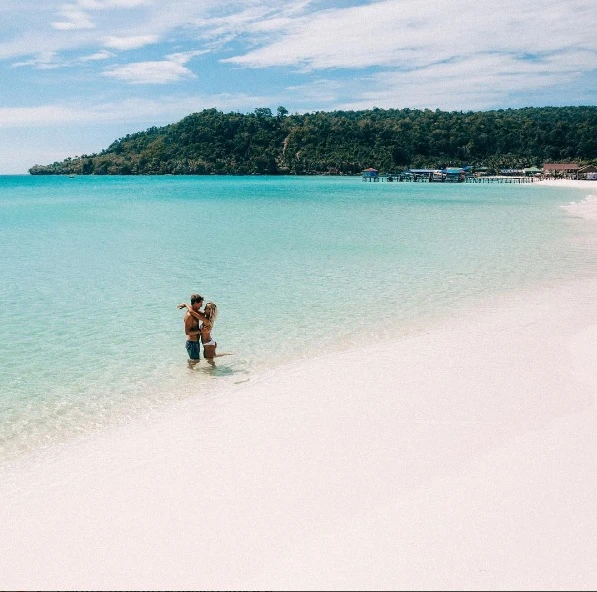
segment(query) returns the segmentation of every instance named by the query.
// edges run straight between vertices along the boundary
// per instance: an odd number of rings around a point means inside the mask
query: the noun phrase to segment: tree
[[[256,108],[254,111],[256,117],[261,118],[270,118],[273,116],[272,112],[270,108],[265,108],[261,107],[263,108]]]

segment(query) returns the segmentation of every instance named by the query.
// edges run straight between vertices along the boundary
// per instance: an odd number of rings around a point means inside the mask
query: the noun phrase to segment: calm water
[[[0,263],[0,460],[163,405],[177,398],[202,397],[203,401],[216,400],[238,385],[280,365],[324,352],[399,335],[424,322],[501,291],[528,287],[589,272],[595,267],[595,254],[583,246],[583,224],[567,215],[559,205],[582,200],[586,191],[526,185],[463,185],[392,183],[362,183],[359,178],[101,177],[0,177],[0,236],[3,254]],[[213,331],[221,351],[235,352],[212,369],[203,363],[194,370],[187,369],[182,316],[176,305],[196,290],[217,303],[221,313]]]

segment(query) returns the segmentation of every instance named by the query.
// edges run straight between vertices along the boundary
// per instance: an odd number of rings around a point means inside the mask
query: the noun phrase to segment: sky
[[[285,107],[290,113],[337,109],[406,108],[468,111],[533,106],[597,105],[597,0],[296,0],[68,0],[0,0],[0,174],[23,174],[32,166],[99,151],[126,134],[178,121],[188,114],[207,108],[247,113],[261,107]]]

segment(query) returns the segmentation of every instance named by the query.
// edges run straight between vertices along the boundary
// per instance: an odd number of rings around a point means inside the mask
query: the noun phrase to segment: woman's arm
[[[178,310],[186,307],[187,311],[196,319],[198,320],[205,321],[208,319],[207,318],[203,313],[197,312],[191,308],[193,307],[186,303],[182,303],[177,306]]]

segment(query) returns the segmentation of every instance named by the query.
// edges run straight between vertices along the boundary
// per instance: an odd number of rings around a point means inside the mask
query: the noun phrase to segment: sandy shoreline
[[[597,364],[597,278],[498,297],[423,332],[390,344],[366,345],[358,350],[313,359],[283,369],[200,408],[189,401],[162,414],[38,454],[0,476],[0,589],[593,589],[597,583],[597,430]]]
[[[594,193],[597,189],[597,181],[591,180],[579,180],[557,179],[546,179],[539,182],[538,186],[544,186],[569,187],[576,188],[587,189],[589,193]]]

